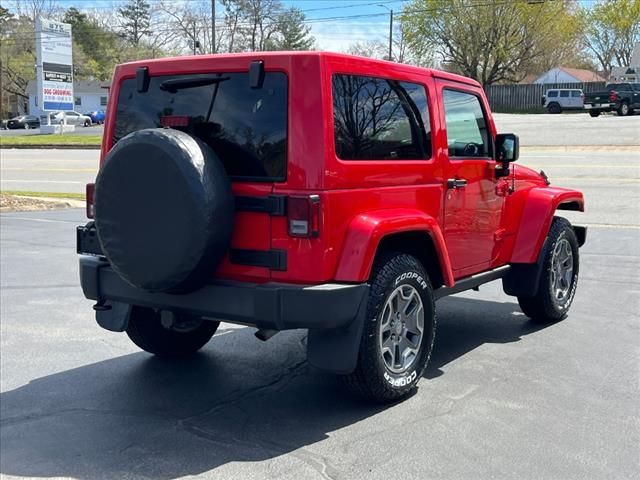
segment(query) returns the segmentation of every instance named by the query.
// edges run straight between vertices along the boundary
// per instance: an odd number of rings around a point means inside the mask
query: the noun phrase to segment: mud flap
[[[108,301],[98,308],[93,307],[96,311],[96,321],[101,327],[107,330],[117,332],[122,332],[126,330],[130,318],[132,307],[130,304]]]
[[[350,374],[356,369],[366,313],[368,295],[363,295],[356,317],[348,327],[325,330],[309,330],[307,352],[308,361],[312,366],[328,372],[339,374]]]

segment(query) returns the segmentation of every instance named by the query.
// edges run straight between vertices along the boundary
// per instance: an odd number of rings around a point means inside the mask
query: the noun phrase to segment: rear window
[[[617,83],[615,84],[608,84],[606,88],[610,90],[631,90],[630,84],[628,83]]]
[[[576,97],[581,97],[582,93],[581,91],[571,91],[571,96],[575,98]]]
[[[186,132],[198,138],[209,145],[220,159],[229,175],[236,179],[263,181],[284,181],[286,177],[287,157],[287,98],[288,82],[285,73],[267,72],[262,88],[250,89],[249,73],[224,73],[151,77],[148,92],[137,92],[136,78],[124,80],[120,88],[113,139],[114,144],[129,133],[142,129],[169,126]]]

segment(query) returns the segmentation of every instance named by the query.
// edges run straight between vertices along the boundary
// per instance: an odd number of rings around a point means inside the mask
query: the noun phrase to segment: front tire
[[[523,312],[535,322],[544,324],[560,321],[566,317],[574,298],[577,286],[579,267],[579,251],[578,242],[574,231],[569,221],[560,217],[555,217],[540,255],[543,255],[543,270],[541,274],[536,295],[528,297],[518,296],[518,302]]]
[[[193,354],[204,346],[211,338],[219,327],[219,322],[197,319],[191,319],[183,318],[168,328],[162,325],[159,313],[149,308],[133,306],[126,332],[130,339],[140,348],[150,353],[163,357],[184,357]]]
[[[426,271],[416,258],[405,254],[390,254],[376,261],[373,270],[365,323],[359,351],[357,367],[353,373],[344,377],[345,384],[352,391],[369,400],[381,403],[395,401],[407,396],[414,390],[428,363],[433,347],[436,324],[435,307],[432,287]]]
[[[618,115],[621,116],[626,116],[630,114],[630,110],[629,106],[627,102],[622,102],[620,106],[617,111]]]
[[[548,107],[548,112],[551,114],[559,114],[563,111],[562,110],[561,106],[557,103],[551,103]]]

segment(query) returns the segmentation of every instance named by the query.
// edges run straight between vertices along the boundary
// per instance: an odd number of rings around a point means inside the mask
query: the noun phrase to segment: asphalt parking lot
[[[202,352],[190,359],[177,362],[162,361],[138,350],[124,334],[110,333],[96,326],[90,304],[79,291],[74,227],[84,221],[82,210],[0,214],[0,473],[4,477],[68,477],[80,479],[146,478],[285,479],[633,479],[640,470],[640,150],[575,143],[570,147],[526,149],[520,162],[546,170],[554,184],[584,189],[588,212],[570,216],[590,226],[587,242],[581,252],[580,286],[568,319],[540,329],[522,315],[515,300],[503,294],[498,282],[438,302],[439,323],[433,357],[416,394],[401,404],[383,407],[364,404],[345,393],[334,377],[313,370],[305,361],[305,332],[282,332],[264,344],[253,337],[253,329],[225,324]],[[23,159],[23,168],[90,168],[81,157],[67,164],[50,156],[47,163],[30,165],[38,159]],[[25,175],[2,152],[2,189],[6,175]],[[60,172],[57,181],[84,181],[92,172]],[[528,117],[506,119],[536,129],[549,128]],[[613,127],[604,133],[614,138],[618,130]],[[38,181],[37,171],[34,177],[9,179]]]

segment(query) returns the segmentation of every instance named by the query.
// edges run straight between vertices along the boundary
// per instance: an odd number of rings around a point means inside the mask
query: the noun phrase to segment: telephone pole
[[[385,5],[381,4],[377,5],[384,8],[388,10],[390,14],[389,21],[389,40],[388,55],[388,59],[389,61],[393,61],[393,50],[392,46],[393,30],[393,19],[394,11]]]
[[[212,54],[216,54],[216,30],[215,25],[216,17],[215,6],[216,0],[211,0],[212,25]]]

